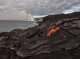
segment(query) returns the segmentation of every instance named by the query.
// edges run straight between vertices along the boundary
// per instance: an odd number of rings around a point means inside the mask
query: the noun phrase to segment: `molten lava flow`
[[[50,37],[53,33],[57,32],[60,28],[59,26],[55,28],[53,28],[48,32],[47,36]]]

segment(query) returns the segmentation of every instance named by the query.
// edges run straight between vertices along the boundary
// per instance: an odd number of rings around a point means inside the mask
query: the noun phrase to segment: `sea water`
[[[14,29],[26,29],[30,27],[32,27],[36,25],[35,21],[12,21],[4,20],[0,20],[0,32],[8,32]]]

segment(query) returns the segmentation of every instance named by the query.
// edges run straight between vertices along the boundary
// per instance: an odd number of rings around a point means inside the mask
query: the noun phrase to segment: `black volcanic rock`
[[[0,33],[0,59],[73,59],[78,58],[76,59],[80,58],[79,56],[80,54],[80,12],[77,12],[69,14],[64,14],[50,15],[46,17],[44,17],[42,21],[41,21],[37,23],[39,24],[34,27],[26,29],[15,29],[10,32],[4,32]],[[51,29],[51,28],[55,27],[59,26],[60,26],[60,29],[49,37],[48,38],[47,34]]]

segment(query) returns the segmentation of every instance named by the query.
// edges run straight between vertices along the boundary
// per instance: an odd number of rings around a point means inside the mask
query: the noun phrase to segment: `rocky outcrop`
[[[0,49],[1,47],[0,53],[1,57],[0,58],[2,59],[3,57],[3,59],[7,58],[5,59],[29,59],[27,58],[32,59],[45,59],[43,58],[50,59],[60,59],[58,58],[66,59],[64,58],[69,59],[73,59],[78,56],[80,55],[80,46],[79,48],[80,44],[80,34],[79,36],[80,32],[80,12],[76,12],[74,13],[68,14],[64,14],[50,15],[46,17],[44,17],[42,21],[41,21],[37,23],[39,24],[34,27],[26,29],[15,29],[10,32],[4,32],[0,33]],[[47,33],[53,28],[58,27],[56,26],[60,26],[60,28],[57,32],[53,33],[49,38],[47,35]],[[6,57],[4,58],[4,55]],[[4,53],[1,52],[3,51]]]

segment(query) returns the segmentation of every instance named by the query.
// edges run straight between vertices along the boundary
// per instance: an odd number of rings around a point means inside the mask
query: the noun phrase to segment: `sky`
[[[27,19],[26,15],[28,14],[37,15],[44,15],[55,14],[62,13],[64,11],[65,13],[65,10],[74,9],[74,5],[75,7],[80,4],[80,0],[0,0],[0,20],[23,20]],[[80,7],[79,5],[78,7]]]

